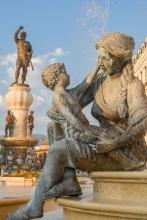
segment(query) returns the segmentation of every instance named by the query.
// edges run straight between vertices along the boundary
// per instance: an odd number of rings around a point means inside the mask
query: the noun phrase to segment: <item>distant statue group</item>
[[[12,111],[8,110],[6,118],[5,133],[5,137],[13,137],[13,130],[15,126],[15,122],[16,122],[15,116],[14,116]],[[32,137],[32,133],[34,126],[34,111],[30,111],[27,117],[27,137]]]
[[[6,173],[10,174],[14,172],[23,170],[23,168],[24,166],[26,170],[34,172],[33,171],[43,170],[41,169],[43,168],[45,161],[46,157],[46,153],[45,152],[38,155],[36,153],[33,148],[28,148],[27,150],[27,154],[25,155],[19,155],[21,154],[16,155],[14,151],[15,150],[11,150],[7,151],[6,150],[2,152],[0,150],[0,175],[4,174],[2,173]],[[1,173],[1,169],[2,167],[2,171]]]
[[[7,220],[27,220],[42,217],[43,213],[43,206],[46,199],[56,198],[64,196],[78,196],[82,194],[81,188],[76,177],[76,169],[89,172],[94,171],[124,171],[141,170],[145,168],[147,160],[147,146],[144,137],[147,127],[147,100],[143,83],[134,76],[134,69],[132,61],[133,51],[135,44],[134,39],[131,37],[119,32],[115,32],[104,35],[96,44],[96,48],[99,51],[96,60],[96,65],[80,84],[73,88],[68,89],[70,82],[70,78],[63,63],[57,63],[49,65],[42,73],[42,82],[48,89],[53,91],[52,105],[49,109],[47,115],[52,120],[48,127],[48,140],[50,146],[45,164],[40,178],[30,201],[24,206],[20,208],[15,212],[8,215]],[[100,126],[96,125],[91,125],[82,110],[85,107],[92,102],[91,114],[99,122]]]

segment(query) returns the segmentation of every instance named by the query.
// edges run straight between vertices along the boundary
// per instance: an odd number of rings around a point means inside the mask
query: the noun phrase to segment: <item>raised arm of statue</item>
[[[20,26],[16,31],[14,34],[14,39],[16,43],[17,43],[19,39],[18,36],[18,35],[23,28],[23,26]]]
[[[85,80],[87,87],[86,89],[90,86],[95,78],[96,75],[100,68],[99,61],[97,58],[96,65],[90,73],[86,76]]]
[[[84,81],[75,87],[70,89],[69,92],[70,93],[74,95],[77,99],[77,100],[82,108],[83,108],[89,104],[94,100],[94,96],[95,82],[96,84],[95,80],[86,90],[85,87],[86,87],[85,84],[85,79]]]
[[[99,61],[97,58],[96,65],[93,69],[80,84],[75,87],[70,89],[69,92],[75,95],[81,107],[83,108],[89,104],[94,100],[94,93],[95,87],[98,83],[99,81],[98,77],[96,77],[99,70]]]

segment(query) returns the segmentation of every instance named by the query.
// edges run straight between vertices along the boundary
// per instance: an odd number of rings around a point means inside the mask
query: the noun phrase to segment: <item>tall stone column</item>
[[[13,137],[26,137],[27,135],[27,120],[28,112],[30,107],[33,102],[33,96],[32,96],[30,87],[27,85],[13,84],[15,85],[13,85],[9,87],[9,91],[6,96],[6,100],[8,107],[8,108],[13,114],[15,118],[15,120],[13,132]]]

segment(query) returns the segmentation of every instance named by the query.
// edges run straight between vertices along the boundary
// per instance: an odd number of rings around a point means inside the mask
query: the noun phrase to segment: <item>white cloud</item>
[[[39,123],[45,123],[45,124],[49,122],[49,119],[46,117],[48,116],[42,115],[36,119]]]
[[[1,84],[8,87],[9,84],[8,81],[4,80],[1,80]]]
[[[14,82],[15,72],[15,67],[13,63],[13,65],[7,68],[6,71],[8,75],[9,76],[11,81],[12,81],[12,78]]]
[[[32,57],[32,62],[35,66],[36,65],[42,64],[43,60],[41,56],[39,57],[40,56],[33,58]]]
[[[69,54],[71,52],[69,51],[64,51],[64,49],[62,48],[57,48],[52,52],[49,51],[48,53],[44,54],[44,58],[46,58],[47,56],[47,58],[52,56],[53,57],[64,56]]]
[[[8,54],[5,56],[0,57],[0,65],[5,66],[13,65],[16,61],[17,54],[15,53],[12,53]]]
[[[0,93],[0,106],[3,104],[4,100],[3,94],[2,96]]]
[[[51,58],[49,61],[50,64],[52,64],[56,63],[56,58]]]
[[[62,48],[57,48],[55,51],[55,56],[59,56],[64,55],[65,52],[64,52]]]
[[[35,109],[44,104],[45,100],[42,96],[34,94],[33,95],[33,103],[31,107],[31,108]]]
[[[1,116],[3,116],[3,114],[5,114],[7,110],[7,104],[5,99],[5,95],[0,94],[0,112]],[[4,117],[2,117],[2,118],[3,118]],[[1,127],[1,126],[0,125],[0,127]]]

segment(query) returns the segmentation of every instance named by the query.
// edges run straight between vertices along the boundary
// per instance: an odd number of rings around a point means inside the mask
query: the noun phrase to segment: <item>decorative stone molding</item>
[[[72,220],[76,219],[85,220],[129,220],[143,220],[147,219],[147,186],[146,188],[147,180],[147,174],[145,170],[141,172],[94,172],[90,174],[94,182],[93,195],[90,193],[85,194],[85,195],[78,198],[58,198],[57,203],[63,207],[64,215],[64,219]]]

